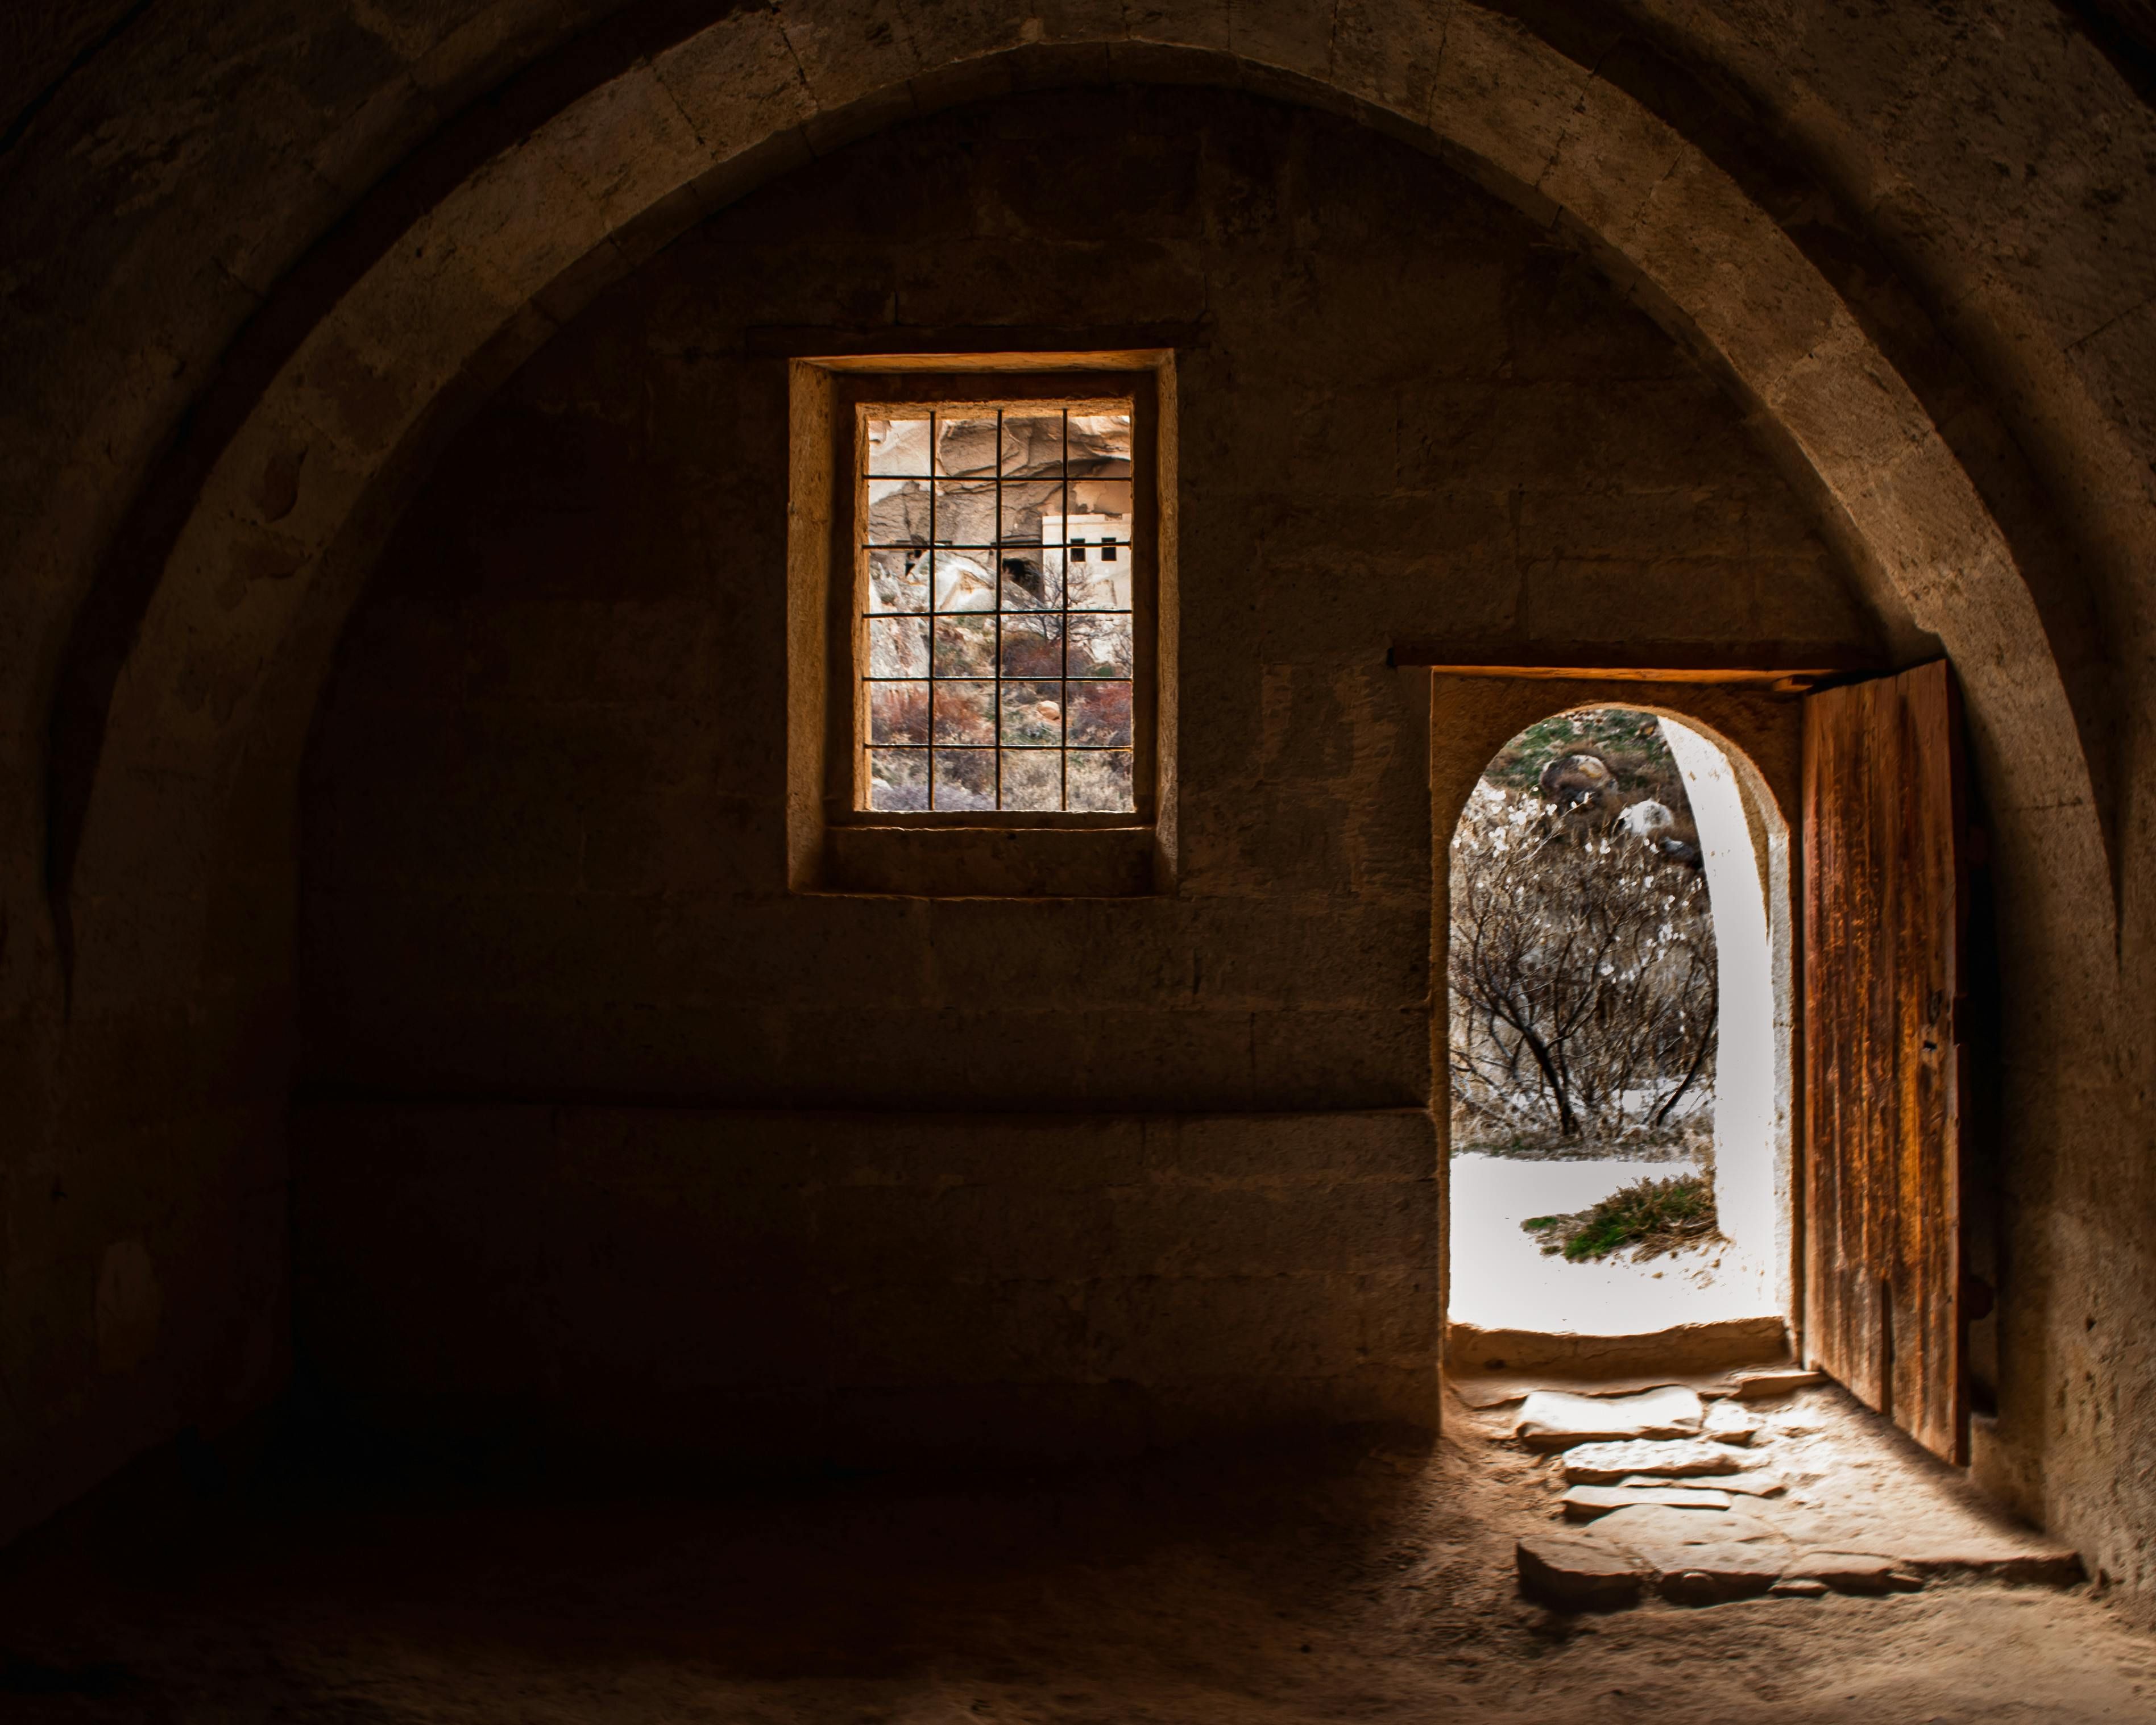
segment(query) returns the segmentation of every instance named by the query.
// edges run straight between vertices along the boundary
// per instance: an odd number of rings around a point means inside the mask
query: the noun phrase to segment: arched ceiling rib
[[[1226,76],[1339,105],[1443,150],[1525,208],[1573,224],[1643,300],[1685,324],[1800,454],[1912,614],[1951,644],[1999,742],[2009,799],[2037,798],[2012,762],[2080,760],[2072,716],[2027,590],[1982,503],[1901,376],[1774,219],[1716,163],[1626,91],[1499,14],[1473,5],[1245,4],[1127,24],[1119,5],[1004,18],[896,7],[796,4],[740,10],[621,65],[429,204],[299,341],[209,471],[201,505],[177,534],[114,699],[102,773],[159,772],[211,788],[346,522],[441,394],[489,357],[536,339],[624,258],[770,168],[901,114],[1026,80],[1086,75]],[[49,643],[160,428],[189,396],[202,360],[181,324],[228,333],[251,309],[309,217],[226,239],[203,279],[168,280],[75,324],[46,292],[57,337],[24,369],[33,413],[15,420],[27,495],[11,508],[23,574],[7,619],[34,672],[13,689],[15,735],[29,744],[54,661]],[[567,16],[475,8],[455,30],[387,45],[404,55],[398,116],[370,125],[360,104],[335,115],[297,175],[331,208],[452,92]],[[117,207],[169,190],[118,115],[92,128],[85,191]],[[178,307],[172,326],[132,348],[94,339],[116,313],[156,326],[152,301]],[[2077,870],[2102,857],[2087,783],[2067,792]],[[85,343],[96,349],[85,389],[52,382]],[[2040,788],[2047,806],[2062,800],[2054,773]],[[24,750],[13,790],[30,791]]]

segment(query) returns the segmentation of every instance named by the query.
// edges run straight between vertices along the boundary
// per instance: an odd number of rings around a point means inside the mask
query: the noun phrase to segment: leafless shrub
[[[1699,870],[1667,861],[1625,830],[1556,832],[1539,798],[1484,781],[1471,799],[1453,845],[1450,982],[1454,998],[1450,1055],[1456,1142],[1483,1143],[1667,1139],[1677,1135],[1712,1091],[1717,995],[1713,939],[1705,880]]]

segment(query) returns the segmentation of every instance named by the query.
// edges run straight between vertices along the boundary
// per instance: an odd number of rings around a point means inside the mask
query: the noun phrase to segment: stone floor
[[[1479,1434],[1496,1459],[1526,1446],[1542,1452],[1548,1494],[1539,1522],[1523,1530],[1532,1543],[1558,1533],[1555,1548],[1594,1552],[1625,1543],[1624,1522],[1648,1548],[1686,1540],[1727,1552],[1734,1577],[1758,1574],[1758,1584],[1736,1591],[1762,1592],[1776,1576],[1842,1572],[1850,1589],[1919,1588],[1986,1577],[2078,1580],[2075,1556],[1996,1512],[1962,1479],[1830,1383],[1758,1402],[1675,1389],[1625,1398],[1565,1398],[1570,1409],[1604,1409],[1608,1415],[1588,1430],[1620,1442],[1580,1441],[1563,1430],[1532,1433],[1539,1396],[1522,1404],[1463,1411],[1453,1423],[1456,1435]],[[1626,1431],[1625,1409],[1650,1408],[1656,1429]],[[1690,1434],[1668,1424],[1671,1398],[1690,1404]],[[1803,1563],[1825,1553],[1847,1560],[1815,1572]],[[1614,1514],[1627,1499],[1653,1508],[1646,1516]],[[1663,1551],[1667,1568],[1686,1569],[1680,1552]],[[1853,1561],[1873,1558],[1874,1574],[1860,1578]],[[1653,1587],[1653,1565],[1633,1565]]]
[[[1600,1261],[1573,1263],[1544,1252],[1519,1224],[1533,1216],[1578,1212],[1640,1178],[1665,1178],[1697,1168],[1692,1163],[1618,1159],[1539,1160],[1460,1152],[1450,1160],[1451,1322],[1491,1330],[1628,1335],[1764,1314],[1774,1309],[1765,1289],[1738,1286],[1722,1273],[1722,1248],[1699,1249],[1639,1261],[1625,1253]]]
[[[2135,1721],[2156,1717],[2156,1644],[2087,1589],[1943,1581],[1886,1599],[1761,1599],[1690,1609],[1661,1602],[1604,1616],[1553,1614],[1518,1596],[1512,1551],[1522,1531],[1556,1526],[1552,1462],[1513,1445],[1504,1411],[1460,1409],[1435,1451],[1405,1455],[1342,1446],[942,1481],[859,1479],[797,1486],[639,1492],[630,1477],[587,1495],[470,1480],[358,1485],[346,1474],[191,1500],[177,1479],[109,1494],[0,1560],[0,1719],[170,1725],[417,1725],[417,1721],[622,1725],[702,1721],[808,1725],[1000,1721],[1032,1725],[1137,1725],[1137,1722],[1550,1721]],[[1835,1498],[1793,1486],[1791,1511],[1902,1513],[1909,1457],[1835,1455]]]

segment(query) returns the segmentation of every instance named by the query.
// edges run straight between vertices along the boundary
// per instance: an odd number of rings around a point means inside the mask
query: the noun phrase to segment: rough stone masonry
[[[5,1220],[2,1527],[25,1528],[181,1434],[230,1435],[302,1380],[424,1431],[465,1423],[704,1456],[1113,1449],[1296,1425],[1429,1431],[1440,1318],[1429,679],[1386,667],[1394,639],[1448,640],[1573,665],[1613,643],[1953,661],[1966,692],[1979,816],[1994,866],[1971,1250],[1999,1297],[1973,1333],[1977,1477],[2138,1603],[2156,1597],[2156,1483],[2134,1467],[2154,1406],[2149,1087],[2148,567],[2156,541],[2156,144],[2139,9],[2097,0],[1954,8],[1674,0],[1025,8],[613,5],[611,0],[54,7],[14,8],[0,61],[0,1214]],[[1107,901],[803,895],[784,875],[788,357],[991,336],[1024,347],[1173,348],[1180,388],[1175,891]]]

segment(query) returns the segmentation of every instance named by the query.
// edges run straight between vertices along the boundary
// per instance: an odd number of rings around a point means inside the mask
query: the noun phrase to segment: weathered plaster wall
[[[1795,498],[1711,378],[1575,256],[1437,162],[1339,120],[1227,93],[1122,88],[1012,98],[878,134],[711,218],[553,338],[462,435],[405,517],[352,621],[318,726],[304,806],[302,958],[309,1083],[341,1092],[657,1101],[814,1108],[1041,1111],[1028,1135],[972,1117],[912,1137],[905,1173],[876,1187],[880,1123],[819,1127],[829,1163],[798,1163],[793,1132],[696,1112],[667,1127],[670,1173],[705,1199],[642,1247],[614,1209],[557,1203],[549,1114],[495,1117],[479,1135],[402,1112],[300,1116],[299,1346],[331,1382],[372,1390],[413,1376],[391,1338],[408,1336],[443,1388],[526,1362],[516,1388],[579,1404],[632,1368],[731,1394],[872,1382],[1057,1383],[1173,1425],[1194,1375],[1217,1417],[1302,1409],[1428,1422],[1436,1343],[1435,1163],[1426,1117],[1384,1127],[1383,1171],[1363,1168],[1375,1110],[1419,1109],[1430,1096],[1431,860],[1424,675],[1384,665],[1399,634],[1799,643],[1830,655],[1867,649],[1871,629]],[[999,325],[1099,335],[1138,325],[1181,329],[1182,851],[1174,896],[1041,902],[788,896],[784,875],[785,345],[847,347],[880,328]],[[767,1223],[724,1214],[727,1183],[811,1189],[786,1282],[743,1281],[647,1313],[572,1268],[462,1328],[363,1321],[382,1276],[465,1312],[470,1266],[506,1251],[663,1265],[687,1286]],[[921,1359],[881,1363],[861,1335],[823,1336],[745,1360],[737,1337],[797,1312],[944,1308],[953,1291],[1069,1315],[1084,1348],[1044,1356],[1028,1323],[921,1323]],[[1142,1169],[1097,1165],[1103,1115],[1305,1110],[1276,1126],[1194,1123],[1234,1176],[1186,1166],[1156,1119]],[[1325,1315],[1292,1366],[1256,1338],[1301,1332],[1277,1307],[1292,1295]],[[605,1158],[572,1148],[578,1182],[608,1189]],[[926,1194],[940,1232],[930,1250],[908,1203]],[[1224,1348],[1251,1350],[1229,1375],[1192,1368]]]

